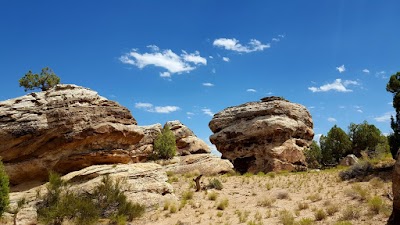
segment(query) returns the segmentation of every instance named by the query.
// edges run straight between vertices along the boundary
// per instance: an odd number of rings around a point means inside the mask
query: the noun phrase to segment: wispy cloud
[[[226,57],[222,57],[222,60],[226,62],[229,62],[230,60],[230,58]]]
[[[338,73],[342,73],[346,71],[346,69],[344,65],[340,65],[342,66],[336,67],[336,71],[337,70],[340,72]]]
[[[369,74],[370,72],[371,71],[367,69],[363,69],[362,72]]]
[[[329,83],[321,86],[319,87],[309,87],[308,89],[313,92],[326,92],[330,91],[345,92],[352,92],[352,90],[347,88],[350,85],[358,85],[360,84],[356,81],[348,80],[343,81],[340,79],[336,79],[333,83]]]
[[[215,85],[211,83],[204,83],[201,85],[208,87],[212,87]]]
[[[394,112],[387,112],[381,116],[375,117],[374,120],[378,122],[389,122],[393,113]]]
[[[248,92],[253,92],[253,93],[258,91],[256,90],[251,88],[246,90]]]
[[[205,109],[202,109],[202,112],[207,115],[212,116],[210,117],[214,116],[214,113],[210,110],[212,109],[207,108],[203,108]]]
[[[189,72],[195,69],[200,65],[207,65],[207,61],[206,58],[202,57],[198,51],[191,53],[187,53],[186,51],[182,51],[182,54],[179,55],[169,49],[161,51],[156,45],[149,45],[148,48],[150,48],[151,52],[145,53],[139,53],[137,49],[133,49],[131,52],[124,54],[118,59],[123,63],[136,66],[141,69],[145,67],[150,65],[166,69],[170,76],[171,74],[178,73]]]
[[[224,49],[238,52],[243,53],[248,53],[258,51],[262,51],[267,48],[270,48],[270,44],[263,44],[259,41],[255,39],[251,39],[249,43],[247,45],[243,45],[238,42],[240,41],[234,38],[219,38],[214,40],[213,44],[214,46],[224,48]]]
[[[375,76],[383,79],[387,79],[388,77],[386,75],[386,71],[378,71],[380,72],[376,72]]]
[[[167,72],[160,72],[160,77],[169,78],[171,77],[171,73]]]
[[[337,122],[337,120],[335,118],[331,117],[330,117],[327,119],[328,121],[334,123],[332,122]]]
[[[174,112],[180,109],[180,107],[176,106],[152,106],[154,105],[150,103],[146,103],[138,102],[139,103],[135,103],[135,108],[144,110],[148,112],[159,113],[169,113]]]

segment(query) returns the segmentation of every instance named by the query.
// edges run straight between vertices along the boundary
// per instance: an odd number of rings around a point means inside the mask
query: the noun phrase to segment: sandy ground
[[[215,178],[221,181],[223,186],[222,190],[211,189],[194,192],[194,184],[192,180],[196,174],[176,175],[170,174],[169,179],[175,190],[175,194],[179,197],[179,201],[167,201],[156,210],[148,212],[140,219],[133,222],[133,224],[161,224],[165,225],[186,224],[247,224],[251,225],[284,224],[291,225],[321,224],[328,225],[333,224],[376,225],[385,224],[391,212],[391,201],[388,196],[391,191],[391,185],[390,174],[382,174],[370,177],[361,182],[353,181],[341,181],[338,177],[339,170],[327,170],[318,172],[270,174],[264,175],[223,175],[212,177],[202,177],[203,186],[208,185],[210,180]]]

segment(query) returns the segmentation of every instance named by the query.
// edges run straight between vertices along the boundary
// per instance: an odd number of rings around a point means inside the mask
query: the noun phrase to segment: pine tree
[[[173,158],[176,154],[176,148],[177,150],[175,137],[173,133],[168,126],[164,126],[164,127],[161,132],[157,137],[154,142],[154,153],[153,151],[154,156],[152,157],[159,159],[168,159]]]
[[[25,74],[25,76],[20,79],[19,82],[20,87],[24,87],[25,91],[37,89],[42,89],[40,90],[45,91],[56,85],[60,83],[60,78],[55,74],[53,70],[48,67],[44,67],[46,68],[43,68],[40,74],[33,74],[32,71],[27,71],[29,72]]]
[[[392,154],[393,158],[396,158],[397,153],[400,146],[400,72],[397,72],[397,73],[391,76],[386,88],[387,91],[393,94],[393,108],[394,106],[396,112],[396,116],[395,118],[391,117],[391,127],[393,131],[393,133],[389,135],[389,140],[390,150]]]
[[[9,203],[9,180],[8,175],[7,175],[3,164],[1,160],[0,161],[0,216],[3,214],[8,207]]]

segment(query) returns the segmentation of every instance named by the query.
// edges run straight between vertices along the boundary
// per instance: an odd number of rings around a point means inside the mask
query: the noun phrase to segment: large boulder
[[[47,180],[48,170],[53,170],[62,174],[81,169],[91,165],[100,164],[127,163],[131,161],[130,151],[134,145],[138,143],[144,135],[143,130],[136,126],[136,121],[127,108],[121,106],[117,103],[106,99],[89,89],[73,85],[58,85],[47,91],[28,94],[24,96],[0,102],[0,154],[10,179],[11,184],[18,184],[26,181],[39,180]]]
[[[357,157],[353,154],[350,154],[348,155],[342,159],[340,160],[339,165],[346,166],[351,166],[357,164],[359,161]]]
[[[392,178],[392,184],[393,198],[394,196],[393,203],[393,210],[388,222],[388,224],[392,225],[396,225],[400,224],[400,157],[398,157],[396,163],[394,167]]]
[[[240,172],[264,172],[284,170],[292,171],[305,170],[307,165],[305,161],[303,150],[311,144],[314,135],[313,128],[313,122],[310,114],[306,108],[302,105],[293,103],[278,97],[267,97],[258,102],[251,102],[236,106],[227,108],[216,114],[208,125],[214,134],[210,136],[210,140],[222,154],[222,158],[229,159],[233,164],[236,170]]]
[[[97,185],[101,183],[103,175],[109,175],[113,180],[122,179],[121,187],[128,200],[145,206],[150,209],[156,208],[165,201],[170,200],[178,200],[173,193],[173,187],[167,182],[168,178],[165,172],[161,166],[153,163],[138,163],[134,164],[102,165],[96,165],[85,168],[81,170],[70,173],[61,178],[70,184],[70,190],[78,192],[84,192],[91,193]],[[37,224],[37,218],[36,205],[41,200],[37,198],[38,193],[44,196],[47,192],[46,185],[42,185],[22,192],[15,192],[10,194],[10,208],[16,208],[18,200],[25,198],[26,202],[17,215],[18,224]],[[12,214],[6,213],[2,222],[5,224],[13,224]]]

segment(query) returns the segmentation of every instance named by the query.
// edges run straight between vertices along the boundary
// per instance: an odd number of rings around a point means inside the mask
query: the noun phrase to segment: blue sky
[[[130,109],[140,126],[178,119],[191,128],[201,138],[207,140],[211,132],[207,126],[213,114],[227,107],[253,101],[269,95],[282,96],[291,101],[307,106],[313,117],[316,134],[325,134],[335,123],[346,131],[350,122],[360,123],[365,120],[374,124],[385,133],[390,133],[389,117],[393,112],[391,104],[392,96],[384,90],[389,76],[399,70],[400,58],[400,1],[363,1],[359,0],[325,1],[317,0],[295,1],[122,1],[15,1],[0,0],[0,58],[2,85],[0,92],[0,101],[25,94],[17,80],[29,70],[39,73],[42,67],[49,66],[61,77],[62,83],[71,83],[87,87],[97,91],[103,96],[116,101]]]

